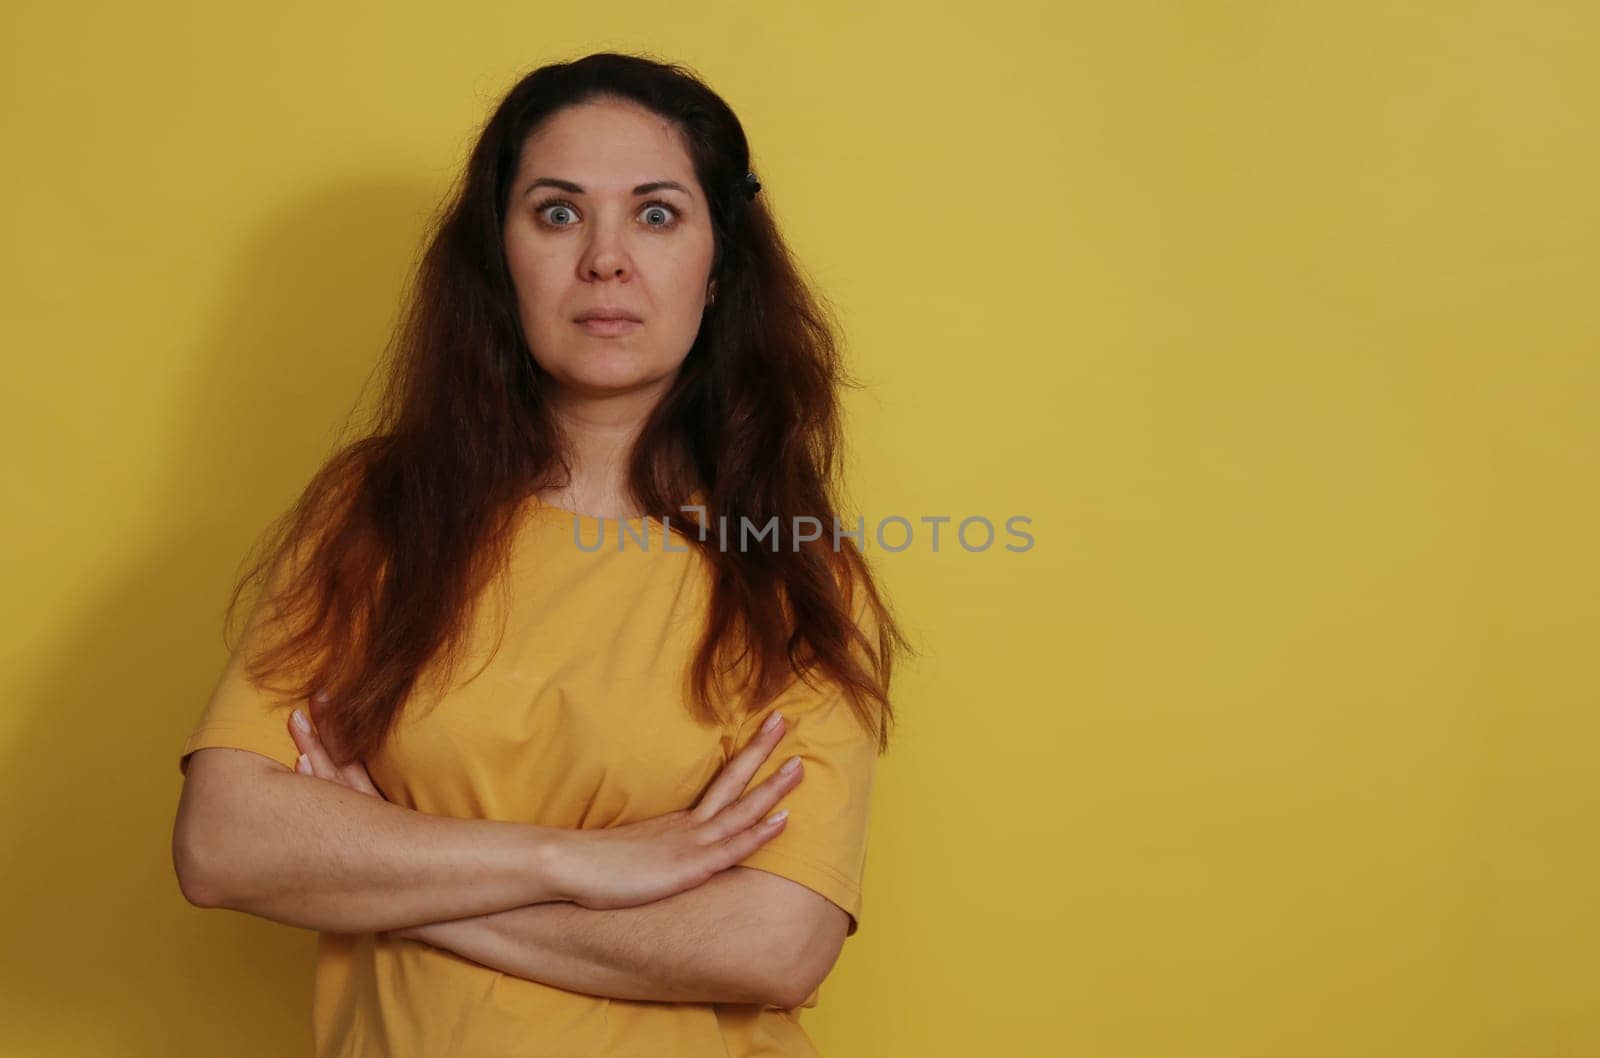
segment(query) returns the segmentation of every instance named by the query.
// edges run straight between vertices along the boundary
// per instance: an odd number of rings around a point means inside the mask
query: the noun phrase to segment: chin
[[[576,393],[593,395],[630,390],[653,384],[672,374],[672,366],[651,363],[638,356],[612,354],[580,356],[560,365],[560,370],[550,372],[559,384]]]

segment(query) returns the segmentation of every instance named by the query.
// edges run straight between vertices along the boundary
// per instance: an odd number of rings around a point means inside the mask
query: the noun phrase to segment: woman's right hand
[[[742,860],[783,830],[786,819],[767,820],[776,803],[799,783],[804,771],[797,757],[790,772],[780,769],[748,793],[743,793],[751,778],[783,737],[786,724],[781,717],[771,729],[761,731],[727,763],[693,809],[676,811],[631,824],[606,828],[570,830],[557,853],[556,886],[570,901],[594,910],[615,909],[648,903],[697,886]]]

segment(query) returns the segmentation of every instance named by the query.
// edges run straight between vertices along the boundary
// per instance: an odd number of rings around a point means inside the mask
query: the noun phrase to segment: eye
[[[678,219],[678,213],[673,207],[661,202],[646,203],[645,210],[648,215],[664,215],[666,219],[661,223],[649,223],[650,227],[669,228],[675,225]]]
[[[556,228],[571,226],[571,222],[564,218],[564,214],[577,215],[576,207],[568,200],[557,198],[541,201],[536,208],[536,213],[547,226]],[[669,230],[677,225],[680,216],[676,208],[664,202],[652,201],[643,206],[640,214],[652,218],[646,221],[646,227],[658,230]]]
[[[540,203],[536,211],[543,217],[548,209],[558,212],[576,212],[570,202],[558,199],[553,199]],[[558,220],[553,222],[552,226],[566,226],[564,222]]]

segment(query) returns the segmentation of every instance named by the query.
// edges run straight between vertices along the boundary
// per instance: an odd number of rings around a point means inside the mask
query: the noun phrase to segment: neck
[[[662,393],[652,389],[595,397],[581,397],[563,392],[554,402],[555,417],[560,428],[571,473],[564,485],[538,490],[540,500],[563,509],[601,518],[638,518],[628,487],[629,459],[633,443]]]

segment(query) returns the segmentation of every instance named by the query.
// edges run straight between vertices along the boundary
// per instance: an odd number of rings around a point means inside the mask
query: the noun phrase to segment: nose
[[[625,280],[631,276],[631,262],[624,244],[623,235],[616,224],[601,220],[591,227],[591,235],[580,262],[580,273],[587,279],[614,279]]]

